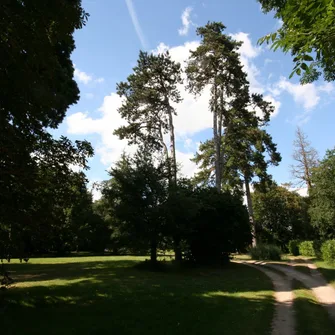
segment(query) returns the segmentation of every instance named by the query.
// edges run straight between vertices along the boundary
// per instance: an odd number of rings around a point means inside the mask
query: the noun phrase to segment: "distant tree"
[[[175,111],[173,104],[181,102],[181,97],[177,85],[182,83],[181,74],[181,68],[179,63],[173,62],[168,52],[156,55],[140,51],[137,66],[133,68],[133,73],[128,77],[126,82],[122,82],[117,85],[117,91],[119,95],[125,99],[123,104],[118,110],[122,118],[128,121],[128,125],[118,128],[115,132],[121,139],[125,138],[128,139],[130,144],[138,144],[143,145],[154,150],[159,150],[163,149],[166,160],[169,162],[170,176],[170,180],[176,182],[177,174],[175,139],[173,118]],[[170,153],[163,137],[164,133],[169,133],[170,139]]]
[[[306,185],[309,193],[312,186],[312,182],[311,178],[313,169],[318,166],[318,155],[317,151],[313,148],[308,140],[307,135],[300,129],[302,128],[297,127],[296,134],[296,138],[294,142],[294,147],[293,158],[296,164],[291,166],[291,172],[297,183],[301,187]]]
[[[302,1],[290,0],[258,0],[260,3],[264,12],[269,12],[274,11],[275,17],[282,22],[282,26],[275,32],[267,35],[260,39],[260,43],[272,43],[271,48],[274,50],[281,49],[285,52],[291,52],[295,65],[290,76],[291,78],[295,73],[299,75],[303,74],[301,81],[304,83],[315,81],[322,75],[326,81],[333,81],[335,78],[335,43],[334,39],[335,31],[334,23],[335,17],[335,8],[333,0],[306,0]]]
[[[128,240],[128,245],[136,245],[141,248],[145,248],[150,251],[151,262],[156,262],[157,258],[157,248],[162,240],[166,222],[164,215],[164,207],[167,197],[167,178],[166,166],[165,162],[159,163],[156,167],[152,160],[150,152],[142,148],[133,158],[123,155],[120,161],[109,171],[112,179],[108,186],[102,190],[103,196],[108,202],[112,217],[114,218],[114,223],[118,228],[119,232],[126,235]]]
[[[260,188],[264,189],[271,181],[271,176],[267,173],[268,165],[276,165],[280,162],[281,158],[271,137],[264,128],[269,122],[274,109],[271,103],[264,101],[262,96],[258,95],[252,95],[249,102],[241,106],[246,111],[242,118],[241,114],[235,115],[234,112],[226,114],[227,124],[224,135],[221,137],[222,157],[221,175],[222,179],[221,188],[242,195],[244,186],[251,221],[254,227],[254,239],[253,243],[255,244],[257,239],[257,229],[253,213],[253,207],[250,187],[250,183],[256,178],[258,179],[256,185]],[[211,145],[211,140],[200,145],[199,151],[195,156],[194,161],[200,165],[200,172],[196,175],[195,180],[197,183],[211,181],[212,172],[214,169],[213,164],[215,160],[214,151]],[[261,112],[262,116],[257,116],[257,112]]]
[[[294,192],[290,191],[284,187],[274,185],[266,192],[260,192],[256,190],[252,195],[254,207],[255,219],[258,224],[259,230],[258,234],[261,242],[268,243],[274,243],[286,249],[290,240],[297,239],[313,239],[314,235],[313,229],[310,223],[308,212],[308,199],[305,198]]]
[[[173,61],[168,52],[157,55],[140,52],[137,65],[133,70],[133,74],[127,77],[127,82],[122,82],[117,85],[118,94],[125,99],[123,104],[119,109],[120,116],[128,121],[128,125],[118,128],[115,132],[121,139],[126,138],[130,144],[138,144],[143,145],[149,150],[153,152],[159,152],[163,149],[163,154],[168,165],[168,177],[171,192],[176,185],[177,181],[177,169],[175,139],[173,116],[176,114],[173,104],[182,101],[177,85],[182,83],[180,64]],[[178,239],[176,237],[175,244],[175,254],[177,260],[181,260],[180,248]],[[164,134],[168,133],[170,138],[169,142],[170,151],[164,139]]]
[[[335,148],[331,150],[328,150],[323,160],[321,161],[319,166],[312,171],[312,182],[313,186],[310,193],[311,203],[310,212],[312,223],[323,238],[335,238]]]
[[[249,99],[248,92],[248,83],[246,77],[239,59],[238,49],[241,45],[241,43],[234,41],[230,36],[223,33],[226,27],[221,22],[209,22],[206,26],[197,28],[197,33],[202,39],[199,46],[196,50],[190,52],[190,56],[186,70],[189,91],[197,95],[201,93],[206,87],[210,87],[211,96],[210,101],[210,109],[213,114],[213,143],[214,148],[215,182],[216,189],[221,192],[222,174],[221,176],[224,154],[221,146],[224,127],[229,127],[230,118],[229,114],[235,113],[237,115],[245,114],[245,110],[240,108]]]

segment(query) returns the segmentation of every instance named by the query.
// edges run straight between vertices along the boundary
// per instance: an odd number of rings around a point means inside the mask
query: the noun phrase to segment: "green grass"
[[[335,288],[335,264],[330,264],[323,261],[315,261],[316,266],[317,264],[318,269],[323,275],[329,283],[333,285]]]
[[[328,315],[327,311],[320,305],[318,303],[311,291],[303,287],[302,284],[297,281],[294,281],[294,293],[295,297],[294,302],[294,306],[296,321],[296,334],[299,335],[334,335],[335,324],[331,320]]]
[[[1,335],[26,334],[51,334],[78,334],[82,335],[95,334],[174,334],[268,334],[274,310],[271,284],[268,278],[255,269],[239,264],[231,264],[224,269],[204,268],[175,269],[170,265],[165,272],[148,272],[133,266],[144,260],[144,257],[82,257],[78,258],[65,258],[33,259],[27,264],[11,263],[8,268],[18,281],[13,287],[0,293],[4,295],[0,300],[6,309],[0,307]]]

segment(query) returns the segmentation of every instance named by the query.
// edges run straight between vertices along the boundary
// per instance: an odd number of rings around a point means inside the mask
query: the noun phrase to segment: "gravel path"
[[[266,266],[280,271],[287,275],[290,278],[296,279],[309,289],[311,289],[316,297],[320,304],[326,308],[331,318],[335,321],[335,290],[324,278],[319,272],[314,265],[310,264],[309,268],[311,269],[311,276],[294,269],[294,264],[290,263],[282,264],[277,264],[266,262]],[[308,263],[304,265],[308,265]]]
[[[295,334],[295,321],[293,307],[293,295],[291,281],[290,279],[275,272],[271,270],[264,266],[262,262],[247,262],[235,261],[255,268],[261,271],[267,275],[271,280],[273,284],[275,292],[275,300],[276,300],[274,317],[272,323],[272,335],[291,335]]]

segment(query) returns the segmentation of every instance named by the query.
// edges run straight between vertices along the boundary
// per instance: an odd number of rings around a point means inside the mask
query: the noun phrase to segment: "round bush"
[[[250,248],[249,252],[252,258],[252,259],[259,260],[272,260],[276,261],[281,260],[281,250],[278,246],[274,245],[260,244],[256,246],[251,248]]]
[[[299,251],[300,255],[310,257],[318,257],[319,254],[320,256],[320,242],[318,241],[304,241],[299,244]]]
[[[323,260],[329,263],[334,263],[335,261],[335,240],[327,240],[329,241],[325,241],[322,245],[321,250]]]
[[[288,246],[290,254],[292,254],[294,256],[298,256],[300,254],[299,251],[299,247],[300,241],[298,240],[290,240]]]

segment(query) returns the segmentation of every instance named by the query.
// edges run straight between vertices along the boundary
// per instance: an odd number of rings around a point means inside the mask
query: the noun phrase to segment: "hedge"
[[[322,259],[328,263],[334,263],[335,261],[335,240],[327,240],[322,244],[321,251],[322,255]]]
[[[299,251],[300,255],[304,256],[313,257],[318,257],[320,254],[320,242],[318,241],[304,241],[299,244]]]
[[[276,260],[281,260],[281,250],[278,246],[274,245],[260,244],[256,246],[249,249],[249,252],[252,258],[252,259],[259,260],[273,260],[278,261]]]
[[[302,243],[298,240],[291,240],[288,245],[289,253],[295,256],[296,256],[300,255],[299,250],[299,244]]]

